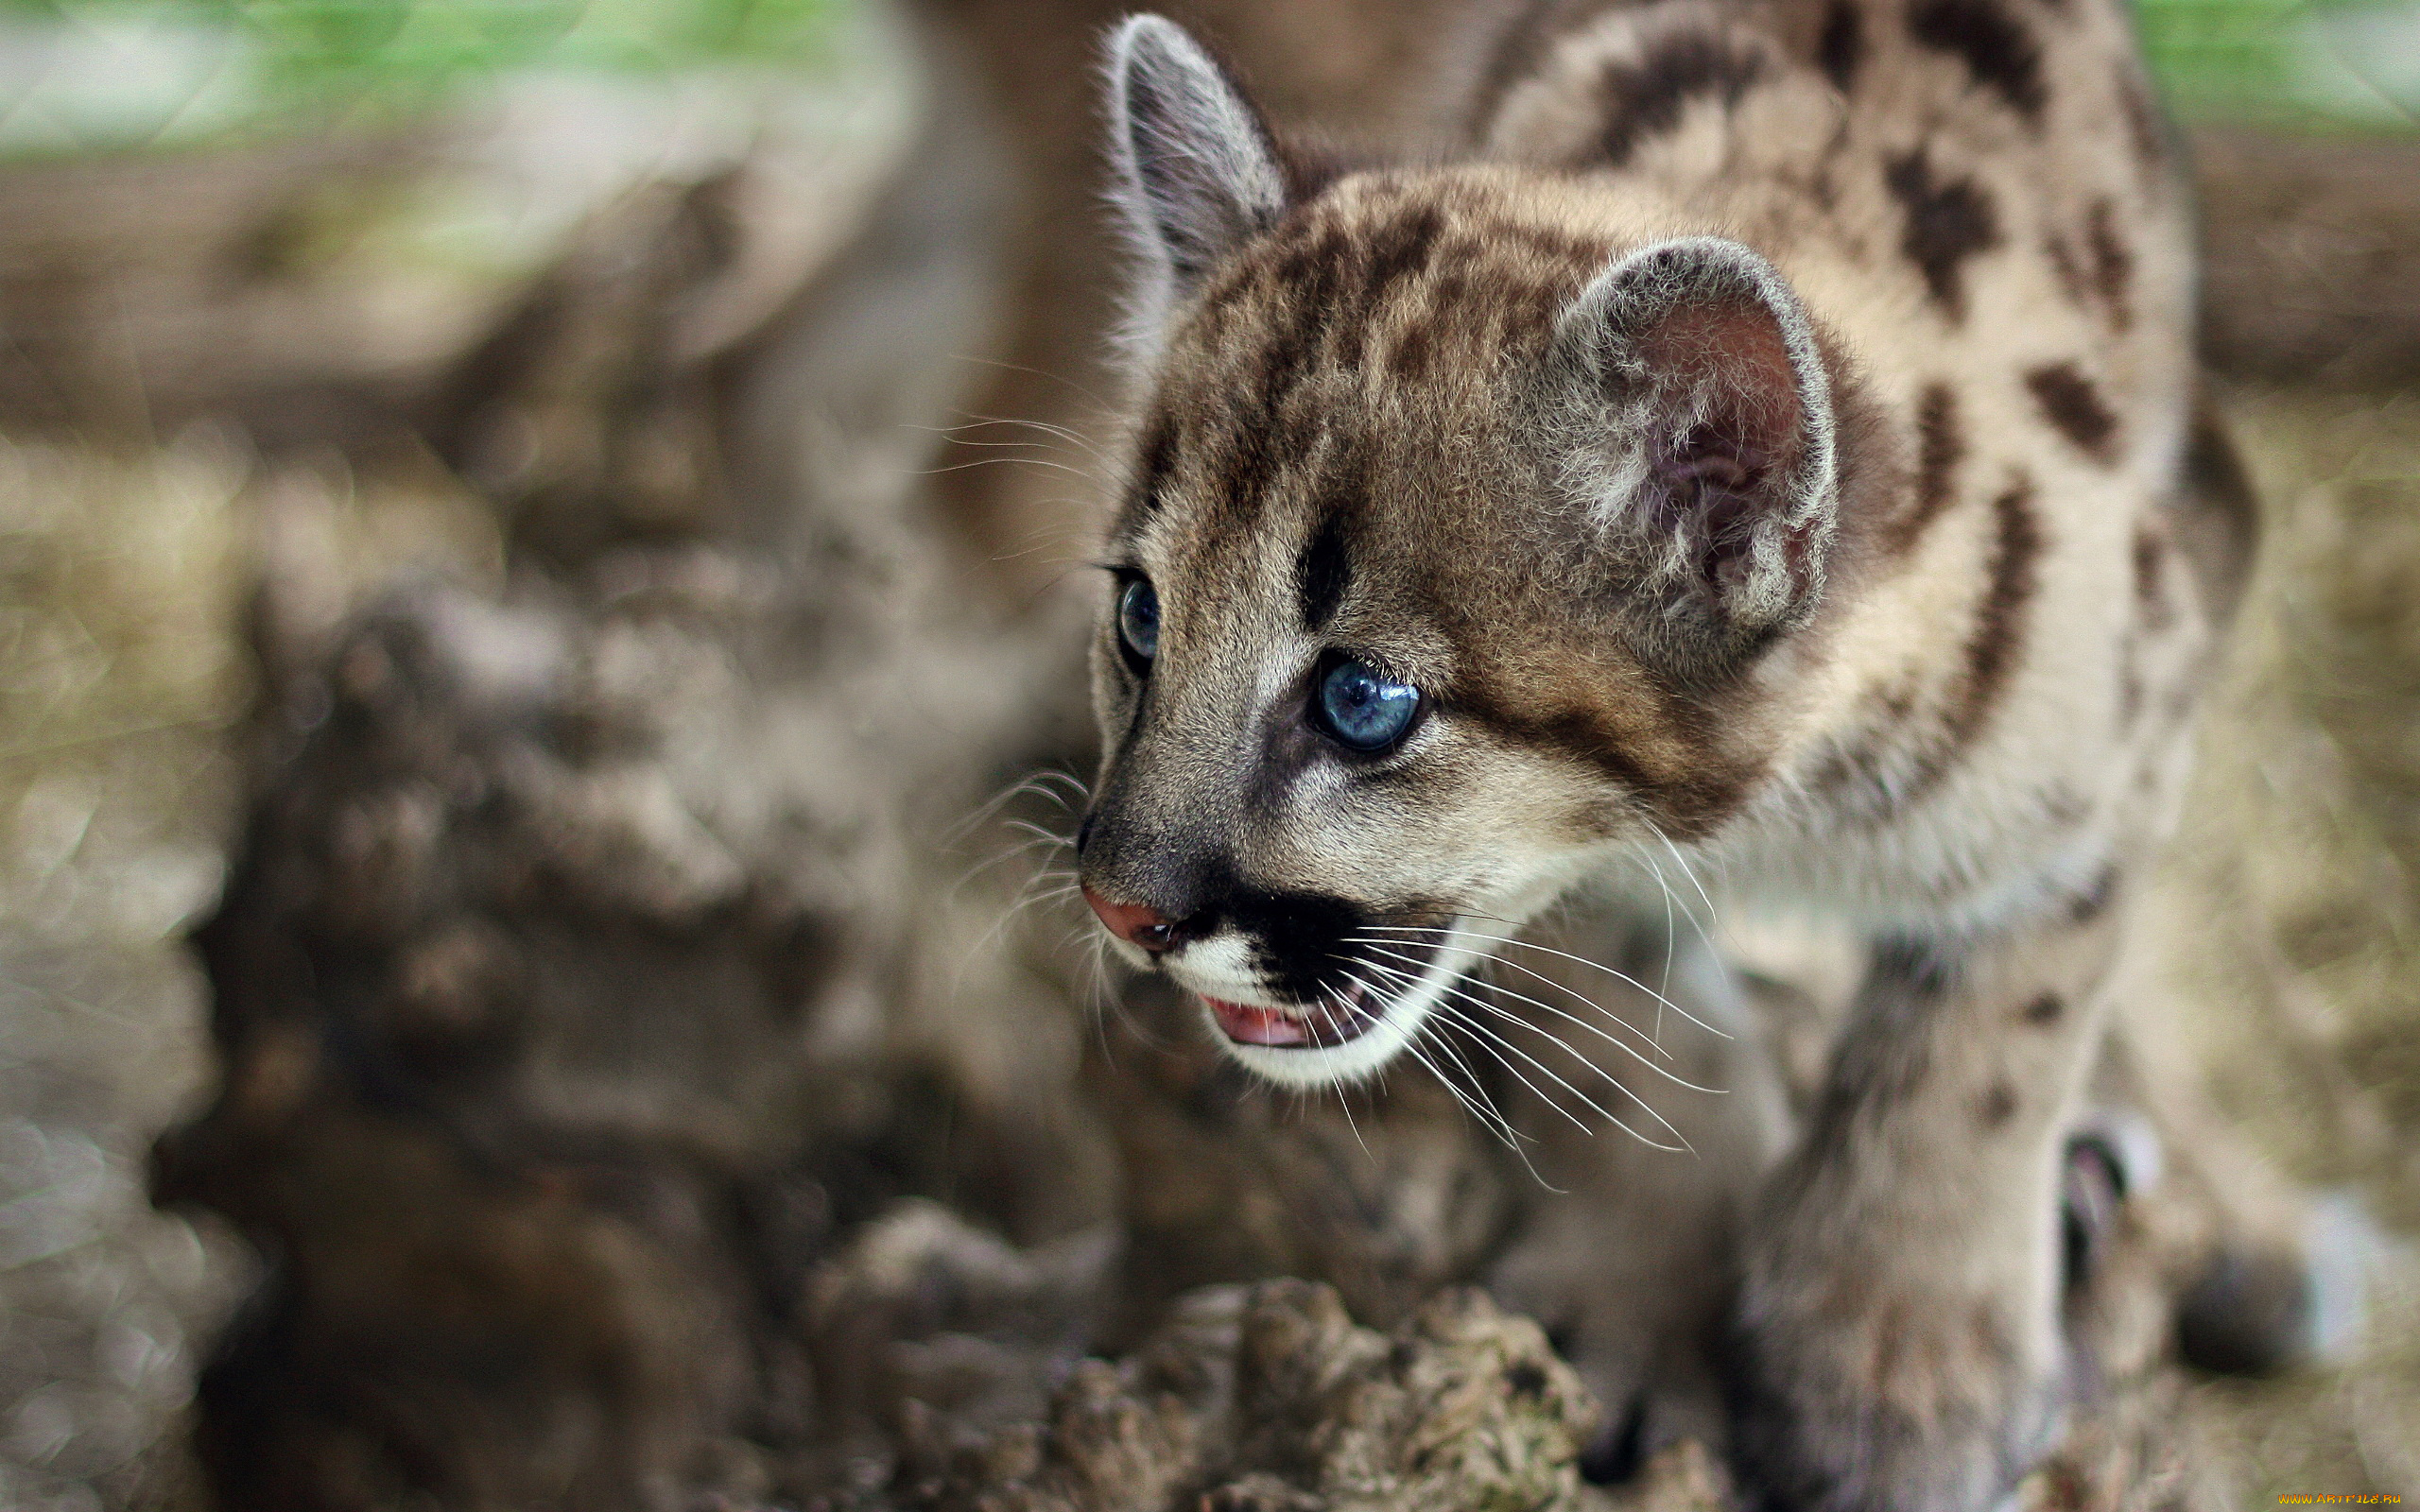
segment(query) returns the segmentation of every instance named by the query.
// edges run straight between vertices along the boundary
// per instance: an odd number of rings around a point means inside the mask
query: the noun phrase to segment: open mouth
[[[1292,960],[1262,961],[1253,994],[1278,1000],[1278,1005],[1233,1001],[1202,990],[1223,983],[1184,984],[1201,1001],[1225,1052],[1253,1073],[1277,1084],[1307,1088],[1339,1084],[1374,1074],[1410,1046],[1462,973],[1480,959],[1448,925],[1360,923],[1316,956],[1307,949]]]
[[[1236,1043],[1271,1048],[1322,1048],[1344,1044],[1357,1039],[1381,1021],[1383,1012],[1369,1004],[1365,985],[1356,982],[1344,988],[1340,996],[1317,1005],[1269,1007],[1235,1003],[1204,995],[1202,999],[1221,1032]]]

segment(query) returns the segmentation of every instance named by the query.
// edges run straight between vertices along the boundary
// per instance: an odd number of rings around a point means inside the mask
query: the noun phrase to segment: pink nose
[[[1089,886],[1082,888],[1084,899],[1110,931],[1120,939],[1150,952],[1164,951],[1170,946],[1175,927],[1155,910],[1147,905],[1119,903],[1108,901]]]

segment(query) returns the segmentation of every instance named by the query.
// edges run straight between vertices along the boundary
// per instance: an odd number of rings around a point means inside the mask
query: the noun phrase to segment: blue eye
[[[1357,751],[1377,751],[1396,743],[1408,732],[1420,707],[1421,695],[1418,688],[1388,680],[1363,662],[1349,659],[1338,661],[1321,677],[1314,699],[1319,721],[1337,741]]]
[[[1160,621],[1160,607],[1155,592],[1149,581],[1138,577],[1129,581],[1121,591],[1117,605],[1117,627],[1121,648],[1139,673],[1156,656]]]

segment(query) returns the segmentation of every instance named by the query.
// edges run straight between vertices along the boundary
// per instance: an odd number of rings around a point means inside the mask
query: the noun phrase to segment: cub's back
[[[2173,611],[2198,591],[2169,579],[2173,502],[2193,388],[2188,201],[2121,8],[2097,0],[1838,0],[1774,6],[1675,3],[1641,8],[1537,6],[1503,32],[1474,93],[1474,129],[1489,157],[1567,172],[1576,197],[1670,207],[1756,248],[1790,280],[1851,364],[1897,480],[1866,501],[1880,518],[1841,569],[1849,610],[1825,658],[1787,667],[1810,711],[1768,802],[1772,823],[1751,870],[1858,893],[1876,911],[1953,903],[1977,873],[2041,875],[2139,822],[2095,774],[2112,764],[2170,761],[2172,730],[2135,728],[2149,688],[2189,684],[2208,615]]]

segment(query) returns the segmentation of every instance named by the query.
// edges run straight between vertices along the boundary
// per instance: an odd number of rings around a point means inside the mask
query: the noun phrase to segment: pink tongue
[[[1301,1019],[1279,1010],[1232,1003],[1205,996],[1203,1000],[1210,1008],[1223,1033],[1239,1043],[1270,1046],[1292,1046],[1311,1041],[1310,1027]]]

